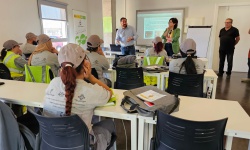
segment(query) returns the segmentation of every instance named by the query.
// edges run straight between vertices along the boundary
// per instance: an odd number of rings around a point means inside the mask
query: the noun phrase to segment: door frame
[[[214,59],[213,56],[215,48],[215,44],[216,30],[218,19],[219,11],[219,7],[234,6],[247,6],[249,5],[250,7],[250,2],[238,2],[234,3],[216,3],[215,5],[213,21],[211,41],[212,45],[211,45],[209,54],[209,58],[208,65],[209,63],[209,68],[212,68],[213,66],[213,59]],[[211,59],[212,57],[212,60],[209,59]]]

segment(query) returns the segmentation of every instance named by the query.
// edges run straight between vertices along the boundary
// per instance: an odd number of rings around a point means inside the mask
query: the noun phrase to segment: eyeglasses
[[[233,22],[224,22],[227,24],[231,23]]]

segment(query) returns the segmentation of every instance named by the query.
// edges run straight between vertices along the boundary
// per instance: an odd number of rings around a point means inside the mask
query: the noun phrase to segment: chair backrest
[[[171,94],[188,96],[199,97],[203,97],[203,86],[204,74],[196,74],[192,75],[188,74],[181,74],[177,73],[169,72],[169,75],[167,92]]]
[[[149,57],[144,57],[143,60],[143,66],[154,65],[163,65],[164,61],[164,56],[160,57],[154,56],[147,56]]]
[[[46,83],[50,83],[50,82],[54,77],[53,73],[50,68],[50,66],[31,66],[25,65],[25,81],[28,82]]]
[[[137,68],[121,68],[117,67],[116,70],[116,82],[114,84],[114,88],[117,89],[123,89],[127,90],[144,86],[145,85],[143,77],[143,69],[141,67]]]
[[[12,80],[10,72],[8,68],[2,63],[0,63],[0,78],[3,79],[7,79]]]
[[[81,118],[77,115],[66,116],[60,117],[49,117],[43,116],[35,112],[32,108],[28,108],[28,111],[32,113],[36,118],[39,123],[40,129],[41,140],[40,147],[41,150],[59,150],[63,149],[78,150],[86,150],[90,148],[89,132],[88,128]]]
[[[35,147],[35,135],[25,126],[21,124],[18,124],[15,115],[9,106],[4,103],[1,100],[0,103],[0,134],[0,149],[7,150],[27,150],[34,149]],[[30,135],[27,137],[25,136]]]
[[[156,130],[155,147],[156,150],[174,150],[172,149],[181,150],[224,150],[224,146],[223,142],[225,127],[227,122],[227,118],[219,120],[211,121],[204,121],[202,122],[186,120],[174,117],[170,115],[164,113],[158,110]]]

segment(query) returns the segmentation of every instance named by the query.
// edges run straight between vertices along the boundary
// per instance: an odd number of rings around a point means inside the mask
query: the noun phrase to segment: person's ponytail
[[[188,55],[185,61],[183,62],[179,71],[180,72],[183,67],[185,67],[186,73],[187,74],[197,74],[197,70],[196,69],[195,64],[191,55]]]
[[[62,65],[62,69],[60,73],[61,78],[63,83],[64,83],[65,87],[65,93],[66,101],[65,110],[65,114],[66,116],[70,116],[71,114],[72,105],[72,101],[74,96],[74,93],[76,85],[76,78],[77,74],[74,68],[73,69],[73,64],[69,63],[63,63]]]
[[[0,60],[2,60],[3,62],[5,55],[6,57],[7,52],[6,48],[3,48],[1,52]]]

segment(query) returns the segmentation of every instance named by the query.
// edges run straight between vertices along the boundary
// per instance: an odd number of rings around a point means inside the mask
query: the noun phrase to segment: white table
[[[180,96],[181,101],[180,102],[180,107],[178,112],[171,113],[173,114],[171,115],[181,118],[189,120],[200,121],[205,121],[216,120],[228,117],[228,120],[225,131],[225,135],[227,136],[226,147],[225,145],[226,150],[231,150],[233,137],[236,137],[250,139],[250,118],[238,102],[234,101],[222,100],[212,99],[198,98],[192,97]],[[147,150],[149,147],[148,143],[150,139],[153,135],[153,124],[156,124],[156,120],[153,120],[152,117],[145,117],[138,115],[139,122],[138,126],[140,127],[138,131],[138,150]]]
[[[213,82],[212,89],[212,99],[215,99],[216,93],[217,81],[218,77],[215,72],[211,69],[206,69],[206,71],[204,75],[204,87],[203,91],[207,91],[207,89],[205,89],[209,86],[207,84],[211,83],[212,82]],[[169,72],[162,72],[161,75],[161,88],[159,89],[165,90],[166,78],[168,78],[169,74]]]
[[[25,82],[21,81],[7,80],[0,79],[0,82],[5,82],[5,84],[0,86],[0,100],[15,104],[24,105],[42,108],[45,94],[45,90],[49,84],[39,83]],[[117,102],[116,106],[111,106],[99,107],[95,109],[94,114],[100,116],[114,118],[128,120],[132,121],[131,122],[131,148],[132,150],[136,150],[137,148],[137,114],[129,114],[120,107],[120,104],[123,97],[123,94],[124,90],[119,90],[113,89],[114,92],[117,97]]]
[[[37,107],[43,107],[43,102],[45,94],[45,90],[49,84],[41,83],[26,82],[20,81],[10,80],[6,80],[0,79],[0,82],[5,82],[5,84],[4,85],[0,85],[0,100],[2,100],[6,101],[10,103],[22,105],[32,106]]]

